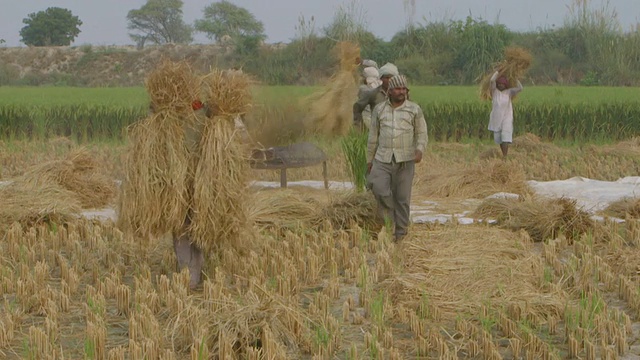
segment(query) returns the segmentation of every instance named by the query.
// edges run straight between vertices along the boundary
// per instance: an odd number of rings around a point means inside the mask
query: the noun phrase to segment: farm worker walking
[[[509,82],[505,76],[500,76],[497,70],[492,76],[490,80],[490,85],[492,100],[492,110],[490,114],[490,119],[488,129],[494,133],[494,142],[499,145],[504,159],[508,155],[508,145],[512,143],[513,129],[513,111],[512,100],[514,96],[523,90],[523,86],[518,79],[517,86],[513,88],[508,88]]]
[[[360,91],[359,92],[357,101],[353,104],[353,115],[354,127],[357,129],[364,130],[363,112],[368,106],[372,109],[378,104],[384,102],[387,98],[388,82],[391,77],[398,75],[398,69],[394,64],[388,63],[381,67],[378,71],[380,83],[377,87]]]
[[[402,75],[397,75],[388,80],[388,99],[375,107],[372,113],[371,125],[369,131],[367,153],[368,170],[371,189],[378,203],[378,216],[386,221],[391,221],[394,226],[394,241],[399,241],[407,235],[410,221],[410,203],[415,164],[420,163],[428,141],[427,126],[422,110],[419,105],[407,99],[408,88],[406,78]]]

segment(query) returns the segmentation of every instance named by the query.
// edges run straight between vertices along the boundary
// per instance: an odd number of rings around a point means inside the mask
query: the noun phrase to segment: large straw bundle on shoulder
[[[217,116],[206,121],[201,138],[199,158],[195,172],[193,195],[193,212],[190,227],[190,232],[201,249],[210,250],[221,242],[233,243],[238,241],[243,228],[247,225],[247,196],[248,162],[245,156],[244,147],[235,130],[233,116]]]
[[[131,148],[125,160],[125,170],[119,206],[119,225],[142,235],[159,235],[169,232],[176,232],[182,229],[189,213],[194,169],[193,155],[197,150],[199,139],[199,125],[201,121],[192,109],[192,104],[199,92],[197,77],[192,73],[188,64],[184,62],[173,63],[165,61],[148,76],[146,83],[154,113],[132,126],[129,133]]]
[[[116,194],[116,186],[114,181],[108,177],[106,173],[102,170],[103,166],[97,162],[86,148],[81,148],[68,153],[64,159],[49,161],[35,166],[26,171],[20,178],[16,179],[17,182],[24,182],[46,184],[57,184],[63,188],[73,193],[83,208],[94,208],[106,206],[112,202]]]
[[[192,172],[189,167],[191,154],[185,141],[185,119],[170,111],[165,111],[155,114],[134,125],[129,132],[131,148],[125,162],[125,177],[122,184],[119,206],[119,225],[142,235],[159,235],[180,230],[185,222],[189,209],[190,192],[189,185]],[[197,122],[193,114],[187,122]]]
[[[492,97],[490,83],[490,79],[494,72],[494,71],[498,71],[500,76],[505,76],[509,82],[509,87],[515,87],[517,80],[522,79],[530,67],[532,62],[532,56],[528,50],[520,47],[505,47],[504,59],[496,64],[491,72],[487,74],[485,74],[480,83],[480,98],[483,100],[490,100]]]
[[[75,193],[66,189],[57,183],[48,181],[38,182],[16,180],[6,185],[0,185],[0,199],[2,199],[0,207],[0,234],[16,221],[25,227],[45,222],[61,224],[77,218],[81,210],[81,203]]]
[[[353,107],[358,91],[357,77],[355,75],[357,64],[356,60],[359,56],[359,47],[355,44],[341,41],[333,51],[340,56],[340,70],[332,76],[326,86],[322,89],[306,98],[305,101],[308,105],[308,112],[305,121],[307,130],[312,133],[332,136],[342,136],[348,134],[353,122]]]

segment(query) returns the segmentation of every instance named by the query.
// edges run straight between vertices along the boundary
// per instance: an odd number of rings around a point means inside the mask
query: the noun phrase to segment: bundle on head
[[[125,160],[125,172],[119,205],[119,225],[125,229],[132,230],[142,235],[161,235],[167,232],[177,232],[183,228],[189,209],[193,178],[195,170],[194,158],[199,140],[198,130],[202,123],[191,108],[194,97],[198,92],[197,80],[186,63],[172,63],[164,62],[149,75],[146,86],[156,112],[132,126],[129,133],[131,148]]]
[[[485,75],[482,79],[480,85],[480,96],[482,100],[490,100],[492,96],[490,85],[490,79],[494,71],[498,71],[499,76],[503,76],[507,79],[509,84],[507,87],[514,87],[517,81],[525,75],[531,65],[532,60],[532,56],[528,50],[518,47],[506,47],[505,52],[504,59],[495,65],[490,73]]]
[[[16,181],[21,182],[58,184],[63,188],[73,193],[83,208],[96,208],[106,206],[114,199],[116,192],[116,187],[115,182],[111,179],[102,171],[103,166],[94,159],[88,150],[82,148],[71,152],[67,155],[65,159],[50,161],[34,167],[28,170]]]
[[[202,78],[202,99],[208,107],[213,115],[242,115],[247,113],[251,106],[252,99],[251,92],[251,81],[249,76],[238,70],[229,70],[225,71],[218,69],[214,69]]]
[[[355,44],[346,42],[342,42],[337,45],[335,51],[340,57],[340,68],[338,72],[334,74],[324,88],[306,98],[305,101],[308,105],[307,117],[305,119],[306,128],[311,133],[332,136],[342,136],[347,134],[351,127],[353,122],[353,103],[355,102],[358,90],[358,81],[355,75],[357,67],[356,60],[359,54],[359,47]]]
[[[165,60],[150,73],[145,82],[146,89],[149,95],[153,112],[157,112],[165,110],[173,111],[179,113],[189,113],[192,109],[192,103],[199,98],[199,88],[197,85],[197,78],[193,74],[189,64],[183,61],[179,62],[174,62]]]

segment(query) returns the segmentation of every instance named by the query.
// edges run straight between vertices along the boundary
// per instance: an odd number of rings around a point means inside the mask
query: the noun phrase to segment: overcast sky
[[[411,19],[416,23],[463,19],[470,14],[475,18],[480,17],[492,23],[498,22],[515,31],[529,31],[561,25],[569,14],[568,7],[573,0],[415,0],[415,13],[411,16],[406,13],[404,4],[412,0],[229,0],[233,3],[250,11],[258,20],[263,22],[268,37],[267,42],[289,42],[295,35],[300,16],[309,19],[313,16],[318,30],[329,23],[338,8],[356,2],[369,30],[387,41]],[[83,22],[80,34],[72,45],[92,44],[97,45],[118,45],[133,44],[128,35],[126,16],[129,10],[140,8],[147,0],[0,0],[0,38],[7,42],[1,46],[24,46],[20,41],[19,31],[24,25],[21,21],[31,13],[41,11],[49,7],[59,7],[68,9]],[[593,9],[602,9],[605,5],[610,11],[615,10],[625,31],[640,23],[640,0],[589,0]],[[216,0],[184,0],[184,20],[191,25],[195,19],[202,18],[202,9]],[[210,43],[208,39],[201,34],[196,34],[195,43]]]

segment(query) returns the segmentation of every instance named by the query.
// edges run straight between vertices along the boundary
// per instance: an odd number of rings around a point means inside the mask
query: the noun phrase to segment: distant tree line
[[[228,51],[221,52],[215,62],[221,66],[240,68],[252,73],[267,84],[314,84],[332,74],[338,60],[327,55],[338,41],[349,40],[359,44],[363,58],[373,59],[381,65],[391,61],[416,84],[473,84],[501,58],[505,47],[514,45],[528,48],[535,58],[526,80],[538,84],[556,83],[590,85],[640,85],[640,29],[622,31],[615,12],[607,8],[591,9],[587,2],[576,1],[570,8],[570,15],[561,26],[527,32],[513,32],[501,24],[492,24],[483,19],[469,16],[464,20],[427,22],[423,24],[410,24],[387,42],[368,30],[361,11],[353,2],[338,9],[329,25],[320,29],[316,28],[314,19],[300,17],[292,42],[280,46],[263,44],[266,37],[263,24],[249,11],[226,0],[211,3],[203,9],[203,17],[190,25],[183,21],[183,0],[149,0],[140,8],[129,11],[127,18],[131,38],[140,49],[147,45],[188,44],[193,42],[193,32],[201,32],[218,45],[224,46]],[[79,35],[82,22],[67,9],[49,8],[44,11],[30,14],[23,21],[26,25],[20,32],[23,43],[32,46],[69,45]]]

